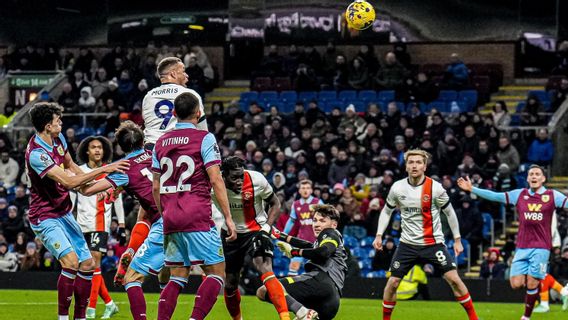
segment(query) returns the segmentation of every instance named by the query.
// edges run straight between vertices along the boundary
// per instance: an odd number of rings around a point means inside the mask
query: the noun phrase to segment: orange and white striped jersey
[[[422,184],[415,186],[411,185],[407,179],[403,179],[395,182],[391,188],[387,197],[386,204],[387,209],[400,208],[402,232],[400,241],[407,244],[421,246],[444,243],[444,237],[440,215],[443,210],[448,209],[449,214],[456,215],[451,207],[450,199],[442,185],[436,181],[427,177]],[[459,237],[459,226],[456,235],[454,231],[454,237]]]
[[[273,189],[266,179],[261,173],[254,171],[244,170],[244,179],[241,193],[236,193],[231,190],[227,189],[227,194],[233,220],[236,226],[237,233],[246,233],[260,230],[263,225],[267,223],[268,215],[265,210],[265,203],[273,193]],[[216,207],[219,207],[215,196],[211,196]],[[223,229],[227,230],[224,224]]]
[[[73,192],[71,197],[74,205],[77,209],[77,221],[80,226],[83,233],[92,232],[110,232],[110,226],[112,217],[112,210],[113,204],[119,223],[124,223],[124,211],[122,199],[122,195],[118,195],[115,202],[109,204],[105,203],[105,192],[88,197],[81,194]],[[83,172],[87,173],[94,170],[83,164],[80,167]],[[101,175],[95,180],[103,179],[106,175]]]

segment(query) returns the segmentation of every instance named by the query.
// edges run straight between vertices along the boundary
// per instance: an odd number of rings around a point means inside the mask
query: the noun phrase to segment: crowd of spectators
[[[223,156],[236,155],[246,160],[248,168],[264,174],[284,204],[279,222],[281,228],[287,219],[291,203],[297,196],[297,183],[305,178],[314,181],[314,195],[337,207],[341,214],[340,230],[346,226],[362,226],[370,237],[375,233],[379,215],[392,184],[405,176],[403,154],[409,148],[422,148],[432,155],[427,174],[444,185],[460,219],[461,233],[472,245],[487,244],[482,234],[482,212],[489,213],[500,222],[502,209],[494,204],[476,199],[459,191],[455,183],[457,178],[466,175],[470,176],[475,186],[504,191],[523,186],[526,163],[532,162],[547,166],[551,164],[554,148],[545,128],[536,132],[515,130],[504,132],[498,126],[507,122],[508,113],[504,103],[490,114],[452,112],[444,115],[435,110],[425,115],[416,104],[407,111],[399,109],[395,102],[389,103],[386,112],[371,102],[366,112],[358,112],[351,104],[344,112],[338,107],[325,114],[315,101],[297,103],[292,113],[283,114],[275,106],[267,110],[253,102],[245,113],[236,101],[226,105],[221,102],[214,102],[207,118],[210,131],[215,134]],[[114,130],[123,119],[137,119],[141,124],[140,101],[148,89],[157,85],[154,73],[156,60],[175,52],[162,49],[143,55],[129,49],[116,48],[101,59],[93,58],[87,49],[81,49],[80,55],[69,60],[70,77],[57,101],[69,112],[105,112],[109,114],[103,134],[114,140]],[[33,236],[26,218],[28,193],[21,164],[27,141],[18,141],[14,147],[6,137],[0,136],[0,228],[0,270],[32,269],[49,270],[57,263]],[[306,62],[291,62],[270,54],[262,63],[271,72],[296,72],[301,64],[318,63],[317,73],[333,70],[333,81],[341,79],[341,85],[352,87],[359,85],[357,81],[346,67],[337,68],[338,55],[331,45],[323,56],[306,46],[304,53]],[[396,68],[404,69],[410,58],[402,48],[386,55],[392,69],[382,66],[363,47],[352,68],[359,68],[364,64],[368,71],[358,70],[361,75],[383,74],[373,82],[379,86],[392,86]],[[374,267],[384,269],[389,263],[401,231],[400,214],[394,214],[386,233],[387,249],[375,258]],[[112,247],[103,264],[110,271],[122,249],[113,236]],[[71,154],[74,158],[80,138],[73,127],[64,132]],[[453,56],[452,75],[463,73],[458,57]],[[126,222],[135,220],[135,204],[127,200],[129,214]],[[114,160],[125,155],[119,147],[115,145]],[[183,57],[189,56],[187,66],[192,66],[192,53],[188,50]],[[452,76],[453,85],[460,85],[461,78]],[[565,237],[568,229],[564,224],[560,234]],[[444,221],[444,231],[449,237],[449,228]],[[418,82],[427,75],[418,74]],[[288,67],[278,70],[278,65]]]

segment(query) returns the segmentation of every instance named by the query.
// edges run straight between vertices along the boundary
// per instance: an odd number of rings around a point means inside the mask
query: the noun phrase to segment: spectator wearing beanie
[[[26,252],[24,256],[21,261],[21,268],[19,268],[23,271],[35,271],[40,270],[40,255],[34,242],[28,242],[26,248]]]
[[[362,173],[358,173],[355,178],[354,184],[350,186],[351,192],[355,198],[356,200],[361,201],[368,198],[370,193],[370,185],[366,184],[366,176]]]
[[[8,244],[5,242],[0,242],[0,271],[3,272],[14,272],[17,270],[18,266],[18,259],[16,255],[15,254],[8,251]]]
[[[487,279],[491,278],[492,279],[504,279],[505,271],[507,267],[504,263],[500,261],[500,253],[499,249],[495,248],[490,248],[488,251],[488,255],[481,265],[480,274],[482,278]]]

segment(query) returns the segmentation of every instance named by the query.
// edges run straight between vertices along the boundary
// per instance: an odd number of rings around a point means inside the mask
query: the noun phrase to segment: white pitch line
[[[53,302],[0,302],[0,306],[15,305],[56,305],[59,303]],[[117,301],[119,302],[115,302],[115,304],[122,305],[128,305],[129,303],[130,302],[122,301]],[[176,303],[179,305],[186,305],[193,304],[189,302],[179,301]],[[156,305],[159,303],[156,301],[152,301],[150,302],[146,302],[146,304],[149,304]]]

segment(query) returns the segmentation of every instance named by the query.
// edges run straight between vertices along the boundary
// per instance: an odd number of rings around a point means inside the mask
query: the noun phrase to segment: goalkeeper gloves
[[[300,254],[300,250],[296,248],[294,248],[288,243],[280,241],[278,241],[277,244],[278,247],[283,253],[286,257],[291,258],[301,256]]]
[[[280,238],[281,232],[277,229],[267,224],[265,224],[261,227],[261,231],[267,233],[272,239],[279,240]]]

